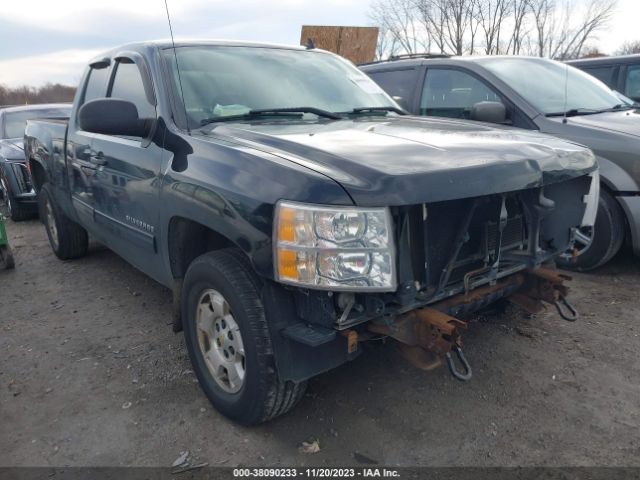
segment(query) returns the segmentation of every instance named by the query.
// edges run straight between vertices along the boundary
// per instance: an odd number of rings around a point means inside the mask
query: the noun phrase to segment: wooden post
[[[359,64],[374,61],[379,30],[378,27],[322,26],[316,26],[306,25],[302,27],[300,44],[305,46],[310,38],[315,47],[336,53],[346,58],[355,64]]]

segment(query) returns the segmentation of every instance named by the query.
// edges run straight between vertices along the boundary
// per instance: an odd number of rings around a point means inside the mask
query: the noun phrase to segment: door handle
[[[99,151],[96,155],[91,155],[90,157],[90,161],[95,164],[99,166],[102,166],[107,164],[108,163],[106,159],[104,157],[103,152]]]

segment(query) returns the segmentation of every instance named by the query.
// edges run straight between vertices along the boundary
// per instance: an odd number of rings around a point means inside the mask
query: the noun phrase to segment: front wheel
[[[31,209],[20,204],[15,198],[9,189],[9,182],[4,172],[0,170],[0,188],[1,188],[10,218],[14,221],[20,221],[28,219],[34,216],[34,211]]]
[[[210,401],[220,412],[232,420],[245,425],[255,424],[269,420],[283,414],[293,408],[302,397],[306,384],[282,381],[278,377],[271,339],[259,290],[259,282],[241,251],[230,249],[207,253],[195,259],[189,267],[185,276],[182,293],[182,314],[185,340],[194,370],[202,388]]]
[[[596,219],[594,227],[584,227],[579,230],[576,236],[576,245],[577,254],[574,260],[570,254],[562,255],[557,261],[560,267],[580,271],[589,271],[601,266],[610,260],[621,248],[624,238],[624,218],[622,210],[613,196],[605,190],[601,189]]]
[[[9,245],[0,246],[0,268],[7,269],[12,269],[15,267],[15,263],[13,255]]]

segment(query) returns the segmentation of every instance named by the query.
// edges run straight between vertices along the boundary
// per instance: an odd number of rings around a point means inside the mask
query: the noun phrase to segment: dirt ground
[[[260,427],[244,428],[233,425],[211,408],[193,376],[182,336],[171,332],[170,293],[109,251],[95,244],[87,257],[70,263],[57,260],[50,250],[43,227],[37,221],[7,224],[17,263],[15,271],[0,271],[0,466],[169,466],[186,449],[194,460],[216,465],[356,465],[374,461],[388,466],[575,466],[640,466],[640,287],[640,261],[626,252],[594,274],[576,274],[571,298],[583,316],[575,323],[564,322],[553,310],[532,320],[513,310],[502,316],[488,315],[471,324],[464,341],[475,375],[468,384],[454,380],[444,368],[428,374],[415,369],[400,356],[392,344],[372,346],[354,362],[312,380],[306,396],[294,412]],[[311,438],[318,439],[322,450],[314,455],[298,453],[298,444]]]

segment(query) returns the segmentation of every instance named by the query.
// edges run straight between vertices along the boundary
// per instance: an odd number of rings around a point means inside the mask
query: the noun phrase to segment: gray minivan
[[[493,56],[481,57],[459,57],[412,55],[359,66],[364,71],[405,108],[413,114],[480,121],[539,131],[585,145],[592,149],[599,160],[601,184],[598,213],[594,227],[584,227],[576,236],[576,250],[563,260],[564,266],[587,271],[603,265],[617,253],[627,237],[636,255],[640,254],[640,111],[623,101],[600,81],[576,68],[552,60],[529,57]]]
[[[613,90],[619,92],[635,101],[640,103],[640,54],[632,54],[634,55],[610,56],[593,58],[589,58],[567,61],[567,63],[588,73],[603,82]]]

